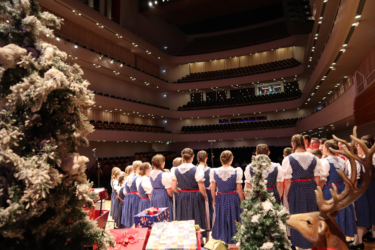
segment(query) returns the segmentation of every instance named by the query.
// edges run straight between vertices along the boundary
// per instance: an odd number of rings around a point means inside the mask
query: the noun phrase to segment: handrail
[[[356,84],[356,94],[357,96],[365,89],[375,81],[375,69],[365,78],[363,75],[364,80],[359,84]]]

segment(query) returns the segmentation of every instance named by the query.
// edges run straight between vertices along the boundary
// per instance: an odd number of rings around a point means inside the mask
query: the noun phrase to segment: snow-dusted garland
[[[89,83],[82,79],[83,72],[77,64],[72,65],[66,64],[67,55],[56,47],[40,39],[46,36],[53,38],[53,30],[45,26],[53,26],[58,29],[62,24],[63,20],[47,12],[41,13],[38,2],[34,0],[9,0],[0,2],[0,20],[8,20],[0,24],[0,64],[0,242],[6,242],[2,247],[12,249],[67,249],[77,249],[84,244],[98,244],[99,249],[107,249],[107,245],[114,245],[114,239],[110,234],[97,227],[95,222],[91,221],[82,210],[83,206],[93,207],[96,194],[90,191],[91,184],[87,180],[85,173],[88,158],[77,153],[78,146],[88,146],[86,135],[94,130],[82,112],[82,107],[94,105],[94,93],[87,89]]]
[[[286,215],[288,215],[288,210],[283,206],[275,203],[275,198],[271,194],[267,192],[266,179],[265,181],[262,173],[267,170],[272,163],[267,155],[257,155],[252,158],[251,166],[254,173],[250,181],[252,188],[244,191],[250,195],[242,202],[241,207],[244,209],[241,215],[241,223],[237,223],[238,232],[234,238],[240,248],[244,250],[269,250],[290,249],[291,245],[287,238],[286,229]]]

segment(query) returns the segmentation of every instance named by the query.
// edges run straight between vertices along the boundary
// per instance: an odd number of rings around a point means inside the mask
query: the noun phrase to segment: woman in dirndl
[[[345,184],[342,178],[336,170],[340,171],[344,173],[346,166],[345,161],[341,158],[330,152],[329,148],[333,149],[338,150],[338,144],[333,140],[326,140],[323,146],[323,154],[328,157],[321,159],[322,166],[321,177],[321,181],[325,182],[323,190],[323,196],[325,200],[330,200],[332,197],[330,190],[333,190],[332,185],[335,184],[339,195],[345,188]],[[345,236],[350,237],[354,237],[355,234],[357,234],[357,230],[355,220],[354,208],[353,205],[350,205],[345,208],[340,210],[335,218],[336,221],[339,225]]]
[[[113,217],[115,223],[115,227],[118,228],[122,228],[121,224],[122,214],[122,208],[124,200],[124,196],[125,196],[123,192],[125,180],[125,176],[123,175],[122,174],[119,178],[118,182],[119,182],[117,187],[115,187],[116,197],[116,201],[114,206],[116,207],[114,216]]]
[[[221,153],[220,160],[223,165],[222,167],[212,170],[210,174],[211,192],[215,209],[215,215],[212,232],[212,236],[214,239],[221,240],[228,244],[236,244],[232,241],[232,237],[237,233],[236,222],[241,222],[240,214],[242,214],[241,203],[244,199],[242,184],[243,170],[239,167],[234,169],[231,165],[233,160],[233,155],[231,151],[227,150]]]
[[[114,205],[115,197],[116,197],[114,189],[118,184],[118,179],[120,175],[121,171],[120,168],[116,167],[115,166],[112,170],[111,181],[110,185],[111,185],[112,192],[111,193],[111,203],[110,216],[113,216]]]
[[[180,221],[183,220],[195,220],[195,224],[199,225],[201,229],[207,230],[206,223],[206,219],[209,223],[209,211],[206,215],[205,203],[206,197],[206,189],[204,185],[204,172],[192,164],[194,158],[194,154],[193,150],[189,148],[185,148],[182,152],[182,159],[186,162],[177,167],[172,174],[172,187],[174,192],[178,193],[177,204],[176,216],[176,220]],[[179,184],[180,190],[178,187]]]
[[[138,210],[140,199],[138,195],[137,187],[136,186],[136,182],[139,177],[138,172],[140,167],[142,163],[141,161],[134,161],[132,166],[133,170],[133,173],[128,176],[127,181],[125,185],[129,187],[129,193],[127,193],[128,198],[127,213],[122,215],[125,216],[125,224],[126,228],[129,228],[133,226],[134,222],[134,217],[138,212]]]
[[[139,209],[138,213],[139,213],[151,207],[151,203],[150,201],[151,197],[152,187],[150,180],[149,175],[151,171],[151,167],[150,163],[146,162],[140,166],[139,172],[139,176],[140,176],[137,180],[137,188],[139,196],[141,199],[139,205]]]
[[[133,172],[133,167],[131,166],[127,166],[125,170],[125,180],[124,187],[122,192],[124,196],[124,200],[122,208],[121,227],[122,228],[129,228],[133,225],[130,225],[130,221],[127,221],[126,218],[126,214],[128,213],[129,201],[130,196],[128,195],[130,192],[129,186],[127,185],[127,181],[129,177]]]
[[[211,191],[211,187],[210,178],[211,168],[207,166],[208,155],[206,151],[202,150],[197,153],[198,169],[199,172],[201,168],[202,169],[204,173],[204,179],[205,177],[204,183],[205,189],[206,187],[206,192],[209,210],[210,222],[208,226],[206,227],[212,229],[212,225],[213,213],[214,209],[213,207],[213,203]]]
[[[150,173],[150,180],[152,188],[151,197],[151,207],[168,208],[170,215],[169,221],[173,219],[173,206],[172,202],[173,192],[171,186],[171,175],[164,170],[165,162],[165,158],[162,154],[157,154],[152,158],[151,163],[154,169]]]
[[[308,213],[309,212],[319,211],[316,201],[315,191],[320,182],[321,161],[317,157],[306,151],[304,140],[302,135],[298,134],[293,136],[291,142],[293,149],[293,153],[284,159],[282,165],[282,170],[284,174],[285,182],[285,194],[288,201],[290,214]],[[290,232],[292,245],[297,247],[300,249],[310,249],[315,245],[306,239],[295,229],[291,229]]]
[[[272,162],[268,167],[268,171],[263,173],[263,177],[267,182],[266,184],[268,193],[270,193],[274,196],[276,203],[280,204],[283,191],[284,174],[283,173],[280,164]],[[253,175],[254,175],[253,170],[251,165],[248,165],[245,170],[245,189],[250,189],[252,186],[250,182]],[[269,156],[270,152],[267,144],[259,144],[256,148],[256,155],[263,154]]]

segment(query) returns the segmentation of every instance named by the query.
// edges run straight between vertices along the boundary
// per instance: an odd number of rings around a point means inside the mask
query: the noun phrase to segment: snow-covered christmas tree
[[[47,12],[41,13],[38,2],[33,0],[2,0],[0,4],[0,165],[0,249],[82,249],[84,245],[98,244],[99,249],[106,249],[107,245],[114,245],[113,237],[105,231],[97,227],[95,222],[91,221],[83,210],[83,206],[92,207],[96,194],[90,191],[91,184],[87,180],[85,173],[87,158],[77,153],[77,146],[87,146],[88,142],[85,136],[94,130],[82,113],[82,108],[93,104],[94,93],[87,89],[89,83],[82,79],[83,72],[77,64],[72,65],[66,64],[67,55],[56,47],[42,40],[43,37],[53,38],[53,31],[46,26],[58,28],[62,25],[63,20]]]
[[[282,250],[291,249],[290,241],[287,239],[286,226],[286,217],[288,213],[287,209],[283,206],[275,203],[275,199],[271,194],[267,192],[266,181],[263,176],[263,171],[268,171],[267,168],[271,163],[271,161],[267,155],[257,155],[252,158],[251,166],[252,166],[254,175],[251,180],[252,189],[244,191],[249,194],[240,206],[244,209],[241,215],[241,223],[237,223],[238,234],[232,239],[237,242],[241,250]]]

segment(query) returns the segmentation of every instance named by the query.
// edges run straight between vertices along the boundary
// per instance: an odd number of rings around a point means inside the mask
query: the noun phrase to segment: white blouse
[[[351,176],[351,165],[349,160],[347,160],[345,161],[346,167],[347,171],[348,169],[348,175],[350,179]],[[357,175],[357,179],[360,179],[361,165],[358,161],[354,161],[356,162]],[[363,166],[362,167],[362,172],[365,172],[365,170]]]
[[[222,167],[214,169],[210,172],[210,182],[216,182],[214,177],[214,173],[216,173],[221,180],[226,181],[237,171],[236,183],[243,183],[242,179],[243,175],[243,170],[239,167],[236,168],[236,169],[231,166],[227,167],[223,167],[222,165]]]
[[[138,174],[132,173],[127,177],[126,182],[126,183],[128,186],[130,188],[135,177],[139,175],[136,175]]]
[[[118,180],[114,179],[112,179],[111,184],[112,189],[113,188],[117,186],[118,184]]]
[[[267,171],[263,171],[263,173],[262,174],[265,179],[268,177],[269,173],[272,173],[277,166],[278,169],[277,182],[283,182],[284,180],[284,175],[282,171],[281,165],[278,163],[273,163],[273,161],[269,167],[268,167]],[[248,165],[245,170],[245,183],[250,183],[250,179],[252,178],[250,170],[251,165]]]
[[[330,163],[333,163],[336,169],[338,169],[343,172],[345,171],[345,161],[339,157],[337,156],[329,156],[326,158],[320,159],[322,167],[321,170],[321,180],[326,180],[329,175],[330,167]]]
[[[163,186],[165,186],[165,189],[171,188],[171,183],[172,181],[170,173],[164,172],[162,174],[162,179],[161,181]],[[150,173],[149,177],[154,181],[156,179],[160,172],[163,172],[160,170],[152,170]]]
[[[184,174],[194,167],[195,167],[193,164],[189,163],[183,163],[183,164],[177,167],[180,174]],[[196,182],[203,181],[205,180],[204,175],[203,169],[201,168],[197,168],[195,175],[195,178]],[[172,168],[171,171],[172,180],[177,180],[175,173],[176,168]]]
[[[304,152],[298,152],[294,153],[289,156],[285,157],[282,163],[282,170],[284,174],[284,179],[290,179],[292,178],[293,170],[290,164],[289,157],[291,156],[297,161],[298,161],[302,168],[305,170],[308,168],[312,161],[314,157],[316,158],[316,165],[314,171],[314,176],[320,176],[321,172],[322,165],[320,159],[311,154],[312,153]]]
[[[136,182],[137,186],[137,190],[139,191],[139,187],[141,184],[144,190],[145,190],[146,194],[151,194],[152,188],[153,190],[150,180],[150,178],[146,176],[140,176],[142,177],[138,178]]]

